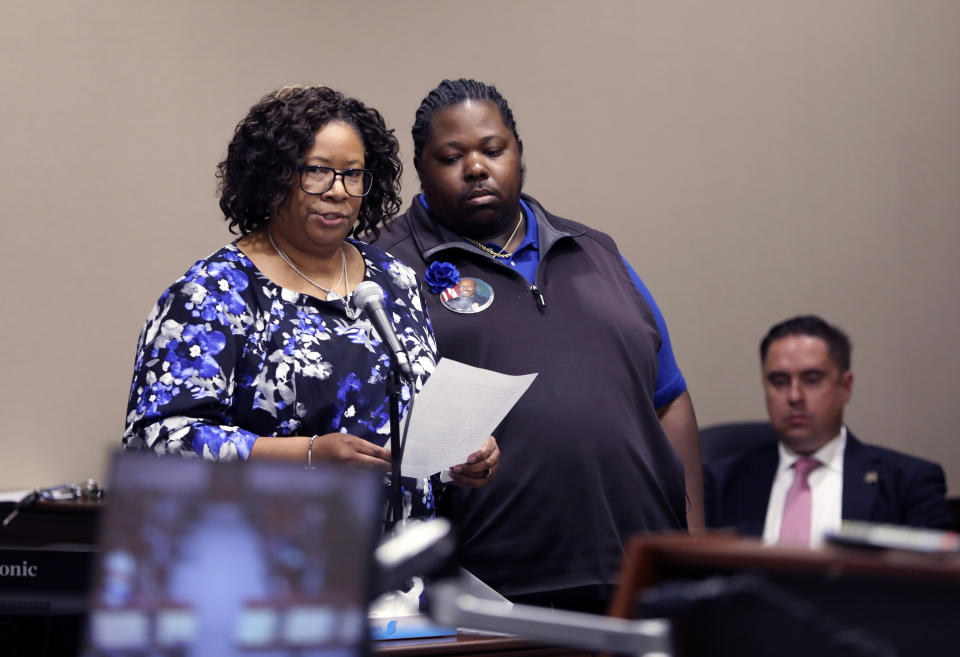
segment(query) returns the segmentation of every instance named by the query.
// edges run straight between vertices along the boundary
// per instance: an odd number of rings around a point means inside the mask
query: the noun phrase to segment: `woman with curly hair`
[[[385,252],[355,239],[358,235],[376,230],[401,207],[398,189],[401,169],[396,138],[376,110],[326,87],[284,87],[264,96],[237,126],[225,160],[218,165],[222,211],[238,239],[196,263],[163,294],[148,317],[139,340],[123,441],[124,448],[220,460],[256,458],[348,462],[388,471],[391,453],[383,447],[390,435],[386,381],[390,361],[379,337],[353,302],[352,293],[360,281],[375,281],[385,291],[385,304],[410,360],[417,390],[434,369],[437,358],[435,341],[414,271]],[[492,438],[465,463],[453,468],[455,483],[472,487],[487,484],[500,456]],[[402,393],[401,414],[413,392],[407,388]],[[429,506],[430,493],[424,488],[421,498]]]

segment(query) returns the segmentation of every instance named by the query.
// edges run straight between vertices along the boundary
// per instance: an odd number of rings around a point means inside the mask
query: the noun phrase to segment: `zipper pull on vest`
[[[543,311],[546,307],[546,303],[544,298],[539,288],[535,285],[531,285],[530,290],[534,297],[537,303],[538,307]]]

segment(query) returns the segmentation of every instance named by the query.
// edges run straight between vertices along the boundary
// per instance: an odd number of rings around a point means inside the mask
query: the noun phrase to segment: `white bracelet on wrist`
[[[307,464],[305,467],[306,470],[314,470],[315,468],[312,464],[312,450],[314,442],[318,437],[315,433],[310,439],[308,446],[307,455]]]

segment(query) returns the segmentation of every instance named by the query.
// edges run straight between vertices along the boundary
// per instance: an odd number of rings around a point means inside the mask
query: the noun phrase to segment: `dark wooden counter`
[[[759,540],[718,534],[699,537],[639,537],[630,541],[613,607],[613,615],[625,618],[652,612],[653,597],[672,585],[675,639],[679,654],[688,657],[720,657],[726,655],[809,655],[894,654],[904,656],[960,655],[960,553],[930,554],[904,551],[828,546],[818,550],[762,546]],[[852,636],[862,644],[856,648],[840,645]],[[712,587],[694,588],[709,579]]]
[[[379,641],[374,643],[374,652],[378,655],[388,655],[392,657],[417,657],[421,656],[440,657],[450,656],[464,657],[469,656],[502,657],[513,655],[524,657],[580,657],[594,654],[588,652],[556,647],[549,647],[530,643],[517,638],[460,632],[456,637],[440,637],[433,639],[410,639]]]

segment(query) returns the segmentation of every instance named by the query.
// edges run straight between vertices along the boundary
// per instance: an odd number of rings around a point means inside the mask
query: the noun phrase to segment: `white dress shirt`
[[[822,546],[825,533],[840,530],[842,514],[843,461],[847,432],[843,425],[839,434],[810,456],[820,461],[822,465],[811,472],[808,481],[811,491],[811,505],[812,511],[810,537],[810,547]],[[763,544],[768,545],[778,543],[786,494],[794,479],[793,465],[802,456],[787,449],[781,441],[778,445],[779,463],[769,498],[763,534]]]

